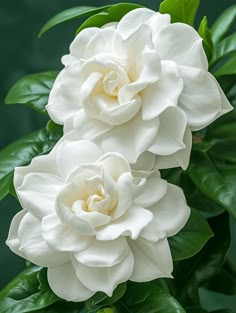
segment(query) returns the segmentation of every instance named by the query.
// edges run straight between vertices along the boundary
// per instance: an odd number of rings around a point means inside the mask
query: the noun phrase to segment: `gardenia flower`
[[[128,280],[139,282],[149,281],[161,277],[170,277],[173,267],[171,254],[167,238],[177,233],[185,224],[190,214],[190,210],[186,203],[184,195],[181,189],[161,179],[158,171],[154,172],[136,171],[134,175],[127,160],[119,153],[104,153],[96,144],[85,140],[77,141],[69,135],[58,143],[49,155],[41,156],[34,158],[29,166],[16,168],[14,178],[14,185],[21,204],[23,208],[13,219],[10,229],[7,244],[13,252],[40,266],[48,267],[48,279],[50,287],[59,297],[71,301],[83,301],[89,298],[99,290],[111,296],[117,285]]]
[[[192,27],[182,23],[170,24],[170,15],[157,13],[144,7],[132,11],[125,15],[119,23],[109,24],[103,28],[88,28],[81,31],[75,38],[70,47],[70,54],[63,57],[62,61],[65,67],[59,74],[50,93],[47,109],[50,116],[56,123],[65,124],[65,134],[72,129],[77,130],[82,138],[94,141],[106,152],[118,152],[123,154],[130,163],[135,163],[137,159],[145,150],[157,155],[157,168],[166,168],[181,166],[185,169],[188,165],[192,141],[191,132],[202,129],[232,108],[214,77],[208,71],[208,62],[202,44],[202,39]]]

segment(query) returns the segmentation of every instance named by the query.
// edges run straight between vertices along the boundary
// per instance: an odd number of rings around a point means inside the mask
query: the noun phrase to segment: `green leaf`
[[[229,262],[229,259],[226,258],[226,260],[221,271],[209,281],[205,287],[206,287],[211,290],[228,295],[236,295],[236,269],[233,261]]]
[[[49,289],[48,285],[40,286],[38,278],[40,271],[44,271],[40,268],[35,266],[27,269],[20,274],[1,291],[0,296],[0,313],[24,313],[34,311],[45,308],[58,301],[60,299]],[[45,275],[45,271],[42,275]]]
[[[232,310],[226,309],[221,309],[219,310],[210,312],[213,313],[235,313],[231,311]]]
[[[92,313],[104,307],[106,307],[113,304],[119,300],[124,294],[126,290],[126,283],[121,283],[123,284],[118,285],[116,289],[114,291],[112,297],[109,297],[105,294],[101,292],[96,293],[95,295],[88,300],[86,302],[86,306],[88,310],[88,313]]]
[[[189,167],[187,173],[190,178],[200,191],[206,195],[211,199],[215,201],[221,205],[236,219],[236,198],[235,187],[231,184],[224,178],[224,174],[219,172],[219,170],[210,158],[209,154],[202,152],[193,151]]]
[[[160,5],[159,11],[164,14],[167,13],[171,15],[171,19],[172,23],[179,22],[185,23],[190,25],[191,26],[195,25],[194,24],[194,20],[197,10],[199,6],[199,0],[164,0]]]
[[[235,21],[236,19],[236,5],[233,5],[223,12],[219,17],[214,23],[211,29],[212,33],[212,39],[214,43],[216,43],[220,41],[227,33]]]
[[[224,39],[220,42],[215,45],[213,58],[211,64],[215,63],[221,60],[221,59],[230,55],[236,55],[236,33],[233,33],[233,34]]]
[[[10,187],[13,179],[13,175],[11,172],[10,174],[6,176],[1,180],[0,197],[0,201],[6,196],[9,192]]]
[[[122,304],[127,310],[127,312],[144,313],[186,313],[182,306],[178,303],[176,299],[166,292],[159,286],[153,283],[135,283],[127,288],[127,290],[122,300]]]
[[[209,312],[199,307],[190,307],[186,309],[186,313],[207,313]]]
[[[30,313],[87,313],[87,309],[83,310],[84,304],[83,302],[79,302],[77,303],[64,301],[60,299],[60,300],[46,308],[41,309],[41,310],[27,312]]]
[[[4,185],[3,191],[1,191],[2,198],[8,191],[12,182],[10,176],[12,177],[15,167],[26,165],[31,161],[33,157],[50,152],[53,147],[60,138],[62,133],[61,134],[62,127],[57,125],[58,129],[53,132],[46,129],[41,129],[21,138],[9,145],[4,149],[0,153],[0,185]]]
[[[100,27],[108,23],[120,21],[121,18],[130,11],[135,9],[138,8],[142,7],[141,5],[129,3],[120,3],[109,7],[109,8],[105,9],[104,11],[92,16],[85,21],[78,29],[75,33],[79,33],[82,30],[89,27]]]
[[[200,24],[198,31],[199,35],[203,38],[203,46],[209,61],[211,58],[213,53],[213,49],[212,36],[210,29],[208,27],[208,21],[206,16],[204,16]]]
[[[107,6],[99,7],[99,8],[92,6],[80,6],[71,8],[61,12],[53,17],[49,20],[44,25],[41,29],[38,35],[39,38],[47,31],[52,28],[59,24],[73,19],[77,19],[86,16],[90,16],[102,11],[111,6]]]
[[[217,78],[221,76],[223,76],[236,75],[236,56],[232,56],[228,61],[224,63],[221,67],[214,72],[214,76]]]
[[[29,106],[33,109],[41,113],[45,114],[47,113],[45,107],[48,102],[48,98],[56,77],[58,73],[57,71],[53,71],[49,72],[46,72],[29,75],[22,78],[15,83],[8,93],[5,100],[5,104],[25,104]]]
[[[200,251],[206,243],[213,235],[213,234],[205,218],[196,210],[192,209],[190,217],[186,225],[175,236],[168,238],[172,254],[173,260],[176,261],[182,260],[191,257]]]

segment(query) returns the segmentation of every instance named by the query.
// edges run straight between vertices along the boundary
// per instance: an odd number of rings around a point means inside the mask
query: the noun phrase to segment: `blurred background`
[[[34,0],[0,0],[0,36],[1,40],[0,61],[0,149],[16,139],[45,125],[47,118],[22,105],[8,106],[4,105],[4,99],[7,92],[14,82],[23,76],[33,73],[44,71],[62,69],[60,61],[62,55],[68,53],[68,47],[74,36],[75,31],[80,23],[80,20],[64,23],[51,30],[40,39],[37,38],[37,34],[42,26],[49,18],[63,10],[74,6],[83,5],[89,5],[102,6],[108,4],[121,2],[122,1],[99,0],[81,1],[83,0],[42,0],[38,1]],[[14,254],[5,246],[5,242],[11,219],[16,212],[20,210],[19,204],[10,196],[0,203],[0,289],[25,266],[25,262]],[[224,9],[233,4],[235,4],[235,0],[226,0],[222,1],[210,0],[201,0],[200,9],[197,16],[196,26],[198,26],[201,19],[205,14],[208,18],[209,24],[212,25],[213,21],[221,14]],[[211,292],[207,292],[202,289],[201,294],[203,303],[206,309],[211,305],[213,309],[217,309],[228,306],[234,309],[236,306],[235,300],[231,297],[223,297]],[[126,1],[142,4],[152,9],[157,10],[161,1],[156,0],[140,1],[142,0],[131,1]]]

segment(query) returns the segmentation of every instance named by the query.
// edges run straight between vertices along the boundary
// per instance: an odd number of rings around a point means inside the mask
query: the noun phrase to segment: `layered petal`
[[[80,302],[89,299],[95,292],[92,291],[84,286],[76,276],[76,274],[71,262],[69,262],[62,265],[48,268],[48,272],[47,275],[49,284],[54,293],[59,297],[68,301]]]
[[[42,236],[42,232],[41,221],[28,212],[23,218],[19,226],[18,234],[20,242],[19,250],[24,254],[25,258],[29,260],[33,263],[39,266],[47,267],[60,265],[66,263],[69,259],[69,254],[62,252],[58,252],[51,248],[45,241]]]
[[[41,218],[55,211],[55,202],[58,194],[60,190],[64,185],[61,179],[57,176],[52,174],[42,173],[30,173],[25,176],[23,181],[21,185],[16,190],[18,196],[22,207],[28,209],[32,214]]]
[[[126,123],[116,127],[101,135],[95,138],[94,141],[106,152],[117,152],[123,154],[127,159],[131,163],[135,163],[140,154],[145,151],[150,147],[154,140],[156,136],[158,129],[159,123],[159,119],[157,118],[150,121],[143,121],[140,113],[138,113],[132,120]]]
[[[114,266],[122,261],[127,256],[130,251],[126,238],[122,237],[112,241],[97,241],[95,238],[88,248],[81,252],[75,253],[73,255],[78,262],[84,265],[93,267],[97,267],[101,268]]]
[[[169,155],[174,153],[186,147],[183,141],[185,132],[187,125],[187,118],[185,114],[182,110],[177,107],[168,107],[160,116],[160,123],[159,130],[155,139],[152,145],[148,150],[153,153],[159,155]]]
[[[178,102],[179,97],[183,89],[183,81],[179,74],[179,70],[177,64],[171,61],[161,61],[161,78],[155,83],[148,86],[143,90],[142,95],[142,102],[143,100],[142,109],[142,116],[144,120],[149,120],[154,118],[158,116],[167,108],[172,106],[176,107]]]
[[[172,258],[168,242],[166,238],[160,240],[154,243],[148,241],[140,238],[140,239],[133,241],[129,239],[129,245],[131,248],[134,258],[134,266],[132,274],[130,278],[131,281],[139,282],[143,282],[153,280],[162,277],[172,278],[172,274],[173,268]]]
[[[73,256],[72,259],[73,265],[76,271],[77,276],[84,285],[92,291],[97,292],[95,291],[100,291],[104,292],[111,297],[115,288],[121,283],[128,280],[132,274],[134,261],[133,255],[131,251],[129,251],[128,255],[119,263],[113,266],[105,267],[95,267],[87,266],[78,262]]]
[[[155,43],[155,47],[157,50],[162,60],[170,60],[175,62],[180,65],[198,68],[207,71],[208,65],[207,58],[202,45],[202,39],[197,32],[193,28],[186,24],[182,23],[175,23],[165,27],[159,32]]]
[[[136,205],[132,205],[120,218],[113,221],[108,225],[98,230],[97,231],[96,238],[103,241],[108,240],[112,240],[116,239],[121,236],[130,236],[133,240],[137,239],[140,233],[152,219],[153,217],[152,213],[148,210],[147,210]]]

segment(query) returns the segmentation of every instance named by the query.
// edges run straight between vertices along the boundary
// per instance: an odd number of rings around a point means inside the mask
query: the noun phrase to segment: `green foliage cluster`
[[[236,110],[223,117],[202,131],[193,134],[193,146],[189,168],[185,171],[178,169],[162,170],[162,177],[182,187],[192,211],[189,221],[179,233],[169,239],[174,262],[174,280],[168,279],[160,279],[147,283],[124,283],[118,286],[111,297],[99,292],[84,303],[75,303],[63,301],[53,294],[48,285],[46,275],[46,269],[30,265],[0,292],[0,313],[65,313],[208,313],[201,306],[199,298],[199,287],[203,287],[226,294],[236,295],[236,270],[227,253],[230,243],[229,214],[234,220],[236,216]],[[217,19],[212,27],[208,26],[207,18],[204,16],[197,30],[203,39],[204,48],[208,58],[211,73],[216,77],[232,104],[236,106],[236,33],[233,31],[236,23],[236,4],[228,9]],[[49,152],[62,135],[62,127],[49,120],[46,127],[17,140],[0,152],[0,200],[10,193],[15,195],[13,184],[13,173],[15,167],[29,164],[33,157]],[[25,104],[42,114],[47,114],[45,106],[57,72],[46,72],[27,76],[18,81],[11,89],[6,98],[6,104]],[[134,4],[124,3],[99,8],[87,6],[73,8],[60,13],[48,21],[40,31],[39,36],[60,23],[86,16],[86,20],[81,24],[76,33],[87,27],[95,26],[99,27],[109,22],[119,21],[127,12],[141,6]],[[193,26],[199,0],[166,0],[161,3],[159,12],[171,14],[172,22],[183,22]],[[234,313],[224,309],[213,313]]]

